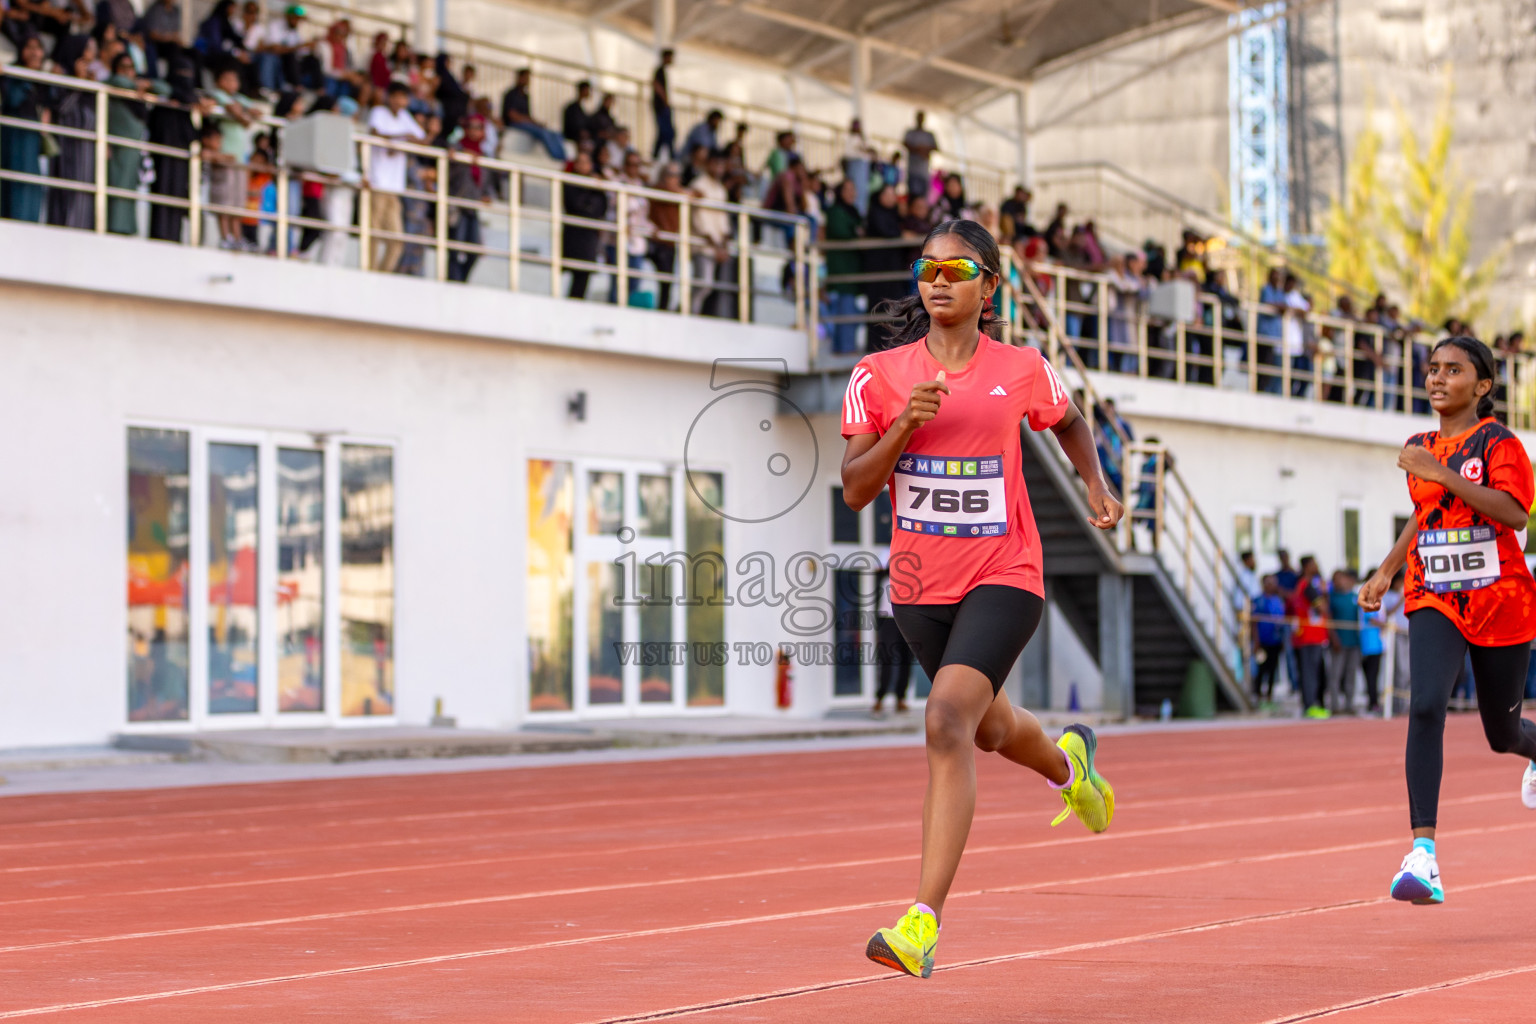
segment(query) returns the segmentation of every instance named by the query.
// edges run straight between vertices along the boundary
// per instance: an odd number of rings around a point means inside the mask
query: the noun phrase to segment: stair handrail
[[[1016,309],[1036,323],[1026,303],[1018,302],[1013,283],[1016,278],[1044,319],[1045,355],[1058,370],[1069,363],[1076,372],[1088,412],[1111,428],[1120,443],[1121,482],[1129,485],[1131,453],[1145,453],[1155,456],[1155,498],[1152,517],[1153,557],[1166,569],[1170,569],[1164,556],[1170,493],[1174,493],[1183,510],[1183,593],[1198,625],[1205,630],[1214,650],[1224,658],[1235,654],[1237,663],[1220,666],[1234,675],[1239,693],[1246,694],[1250,652],[1244,639],[1249,633],[1247,599],[1232,601],[1236,595],[1223,586],[1223,572],[1230,586],[1236,587],[1243,577],[1200,508],[1185,480],[1170,463],[1166,447],[1132,441],[1116,416],[1108,416],[1079,353],[1062,335],[1058,321],[1044,313],[1049,307],[1027,266],[1004,249],[1002,287],[1007,308]],[[1115,539],[1122,554],[1136,553],[1134,530],[1139,510],[1132,510],[1124,519]],[[1007,329],[1013,344],[1029,344],[1028,335],[1018,323],[1011,320]],[[1209,589],[1195,579],[1196,553],[1207,567],[1212,580]],[[1194,592],[1197,584],[1210,609],[1210,626],[1201,618]],[[1226,619],[1236,628],[1223,632],[1224,611]],[[1126,486],[1121,500],[1128,498],[1130,487]]]

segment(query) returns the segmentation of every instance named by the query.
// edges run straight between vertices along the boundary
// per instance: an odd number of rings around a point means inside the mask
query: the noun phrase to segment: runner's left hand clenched
[[[1106,531],[1114,528],[1122,518],[1124,512],[1122,504],[1116,499],[1106,487],[1101,484],[1091,488],[1088,497],[1089,506],[1094,515],[1090,515],[1087,520],[1091,525]]]

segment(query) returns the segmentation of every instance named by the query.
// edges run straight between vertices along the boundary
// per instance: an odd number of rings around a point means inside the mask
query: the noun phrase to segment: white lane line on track
[[[506,955],[540,949],[577,946],[622,939],[646,938],[812,916],[800,912],[579,938],[532,945],[505,947],[371,964],[93,1000],[54,1004],[0,1012],[0,1019],[13,1019],[70,1011],[124,1005],[295,982]],[[1390,896],[1230,918],[1219,921],[1098,941],[957,962],[936,969],[946,971],[1095,950],[1258,923],[1334,912],[1390,902]],[[713,1003],[676,1007],[644,1014],[605,1019],[592,1024],[621,1024],[683,1016],[742,1004],[805,995],[831,989],[901,979],[897,974],[886,972],[876,975],[736,997]],[[1459,887],[1462,892],[1536,881],[1536,874]],[[825,909],[814,913],[822,915],[885,906],[884,902]],[[975,896],[980,892],[955,895]]]
[[[20,829],[121,823],[132,824],[149,819],[158,821],[170,818],[206,818],[396,804],[398,796],[310,802],[272,803],[251,806],[160,811],[147,807],[130,814],[13,822],[0,821],[0,828],[10,833]],[[632,805],[632,800],[591,798],[544,804],[521,804],[479,810],[436,812],[432,817],[493,816],[508,813],[536,813]],[[829,788],[822,783],[789,788],[779,785],[760,791],[745,792],[734,790],[714,794],[734,803],[770,794],[777,797],[799,793],[825,795]],[[337,819],[304,823],[312,827],[331,827],[405,820],[420,820],[420,816]],[[0,850],[50,847],[64,843],[99,843],[101,836],[86,839],[0,844]],[[112,838],[158,840],[211,834],[206,830],[175,833],[133,834]],[[1129,776],[1149,768],[1185,765],[1194,761],[1116,765]],[[652,802],[698,802],[711,794],[686,794],[651,798]],[[1400,757],[1361,762],[1356,769],[1399,765]],[[1272,774],[1267,770],[1223,774],[1224,781]],[[246,827],[243,831],[292,827],[288,822]],[[1211,794],[1217,798],[1237,798],[1245,793]],[[858,787],[850,786],[850,791],[859,792]],[[603,790],[593,787],[594,794]]]
[[[506,903],[538,899],[658,887],[664,885],[686,885],[820,871],[860,868],[920,860],[920,851],[899,855],[806,864],[783,865],[746,871],[512,893],[413,904],[371,908],[99,936],[0,947],[0,954],[67,948],[115,942],[222,932],[316,922]],[[1235,819],[1088,835],[1068,836],[1041,841],[974,847],[966,851],[973,856],[1091,843],[1104,844],[1117,841],[1229,828],[1298,822],[1341,814],[1352,815],[1391,808],[1376,807]],[[1485,801],[1489,795],[1462,799],[1466,801]]]
[[[383,839],[337,844],[309,844],[302,846],[174,854],[84,862],[54,863],[0,867],[0,875],[162,864],[177,860],[194,860],[205,865],[215,857],[250,858],[301,853],[343,852],[347,850],[489,841],[499,838],[593,833],[594,825],[582,825],[540,829],[524,829],[472,833],[460,836],[440,836]],[[711,837],[708,841],[717,845],[875,831],[912,827],[913,820],[906,816],[891,822],[791,832],[778,831],[750,836]],[[1294,787],[1138,801],[1133,806],[1138,811],[1196,803],[1207,806],[1216,801],[1244,799],[1253,800],[1315,792],[1317,786]],[[537,852],[520,855],[530,860],[591,854],[604,855],[623,852],[644,852],[672,848],[696,848],[698,839],[683,842],[619,847],[604,845],[592,850]],[[976,814],[974,822],[1005,821],[1036,817],[1038,810]],[[202,837],[223,832],[207,831],[177,834],[186,837]],[[671,819],[647,819],[647,827],[668,824]],[[1454,805],[1468,798],[1450,798],[1442,801],[1442,805]],[[785,808],[780,817],[803,813],[795,808]],[[1491,794],[1471,801],[1499,799]],[[101,839],[77,841],[100,844]],[[337,822],[333,825],[344,825],[352,822]],[[174,838],[164,835],[152,838]],[[45,843],[49,848],[59,844]]]
[[[1295,1024],[1349,1012],[1396,1000],[1532,972],[1536,972],[1536,964],[1528,964],[1520,967],[1492,970],[1462,977],[1360,999],[1298,1014],[1270,1019],[1262,1024]]]
[[[825,916],[889,906],[889,900],[813,910],[627,932],[357,966],[161,992],[0,1012],[1,1019],[139,1002],[378,971],[600,943],[766,923],[815,916]],[[1282,853],[1050,881],[1015,886],[953,893],[951,899],[972,898],[1000,892],[1018,892],[1139,877],[1150,877],[1300,856],[1313,856],[1396,844],[1399,840],[1391,839]],[[1316,908],[1267,913],[1112,940],[954,963],[938,969],[951,970],[1022,959],[1031,959],[1209,930],[1241,924],[1390,902],[1389,898],[1348,901]],[[896,978],[891,973],[759,994],[721,1002],[672,1009],[638,1017],[615,1018],[614,1022],[678,1016],[736,1004],[790,996]],[[1455,832],[1450,835],[1459,837],[1536,827],[1536,822]],[[1460,892],[1536,880],[1536,875],[1457,887]]]
[[[1278,921],[1392,903],[1392,898],[1387,896],[1285,911],[1264,913],[1118,938],[962,961],[936,967],[934,972],[953,971],[1024,960],[1041,959],[1161,939],[1220,930],[1241,925]],[[633,1024],[689,1016],[716,1010],[862,985],[904,980],[904,976],[887,970],[879,974],[765,992],[625,1016],[604,1018],[586,1024]],[[1263,1024],[1291,1024],[1353,1009],[1375,1002],[1536,970],[1536,964],[1524,967],[1495,971],[1358,1001],[1300,1015],[1277,1018]],[[1536,874],[1457,887],[1458,893],[1536,881]]]

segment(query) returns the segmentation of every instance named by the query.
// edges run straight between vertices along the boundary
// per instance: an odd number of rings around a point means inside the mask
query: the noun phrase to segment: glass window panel
[[[530,711],[569,710],[573,707],[572,623],[574,572],[573,536],[574,520],[574,478],[570,462],[531,459],[528,464],[527,622]]]
[[[848,507],[844,499],[844,489],[840,487],[832,487],[832,539],[834,543],[847,543],[856,544],[860,543],[860,513]]]
[[[394,712],[393,637],[393,530],[394,508],[393,481],[393,450],[387,446],[342,445],[340,451],[340,527],[341,713],[350,716],[388,715]]]
[[[640,475],[638,485],[640,532],[642,536],[667,538],[672,536],[672,478],[664,475]]]
[[[1278,519],[1273,516],[1262,516],[1259,521],[1258,551],[1263,555],[1272,558],[1278,554],[1279,547],[1278,532]]]
[[[258,450],[255,445],[209,444],[208,491],[209,560],[208,565],[208,709],[211,714],[258,712]]]
[[[588,534],[615,534],[623,526],[623,475],[617,472],[590,472],[587,499]]]
[[[687,656],[687,703],[691,706],[723,705],[724,701],[724,660],[707,656],[724,644],[723,603],[725,588],[723,537],[723,518],[714,510],[723,507],[723,476],[718,473],[689,472],[686,499],[686,547],[690,568],[687,597],[691,600],[703,598],[700,603],[688,605],[686,610]],[[714,562],[720,571],[693,571],[702,561]],[[712,585],[700,588],[700,581],[712,581]]]
[[[1234,529],[1235,551],[1239,554],[1246,551],[1254,551],[1253,516],[1246,514],[1239,514],[1234,517]]]
[[[874,504],[874,543],[878,545],[890,545],[892,537],[892,509],[889,489],[883,489],[877,494]]]
[[[323,664],[324,568],[324,477],[323,454],[313,449],[278,449],[278,573],[276,583],[278,646],[278,711],[319,711],[324,709]]]
[[[618,601],[621,593],[623,566],[610,562],[591,562],[588,566],[589,601],[587,622],[588,640],[588,701],[591,705],[623,703],[622,665],[619,653],[623,637],[622,626],[623,608]]]
[[[1343,512],[1343,537],[1344,559],[1345,565],[1350,571],[1358,572],[1360,567],[1360,552],[1359,548],[1360,534],[1359,526],[1360,512],[1358,508],[1345,508]]]
[[[187,720],[189,713],[189,631],[187,593],[189,552],[189,435],[183,431],[130,428],[128,432],[128,500],[127,504],[128,616],[127,657],[128,719],[132,721]]]
[[[641,651],[668,651],[673,639],[670,570],[668,566],[641,563],[638,567],[640,594],[644,600],[639,609]],[[673,669],[664,658],[641,658],[640,700],[644,703],[667,703],[673,701]],[[661,662],[657,664],[646,664],[647,660]]]

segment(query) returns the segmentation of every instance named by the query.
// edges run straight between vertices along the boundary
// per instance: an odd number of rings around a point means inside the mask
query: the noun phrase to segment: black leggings
[[[1536,724],[1521,718],[1523,691],[1530,650],[1528,643],[1495,647],[1470,645],[1455,624],[1443,613],[1430,607],[1411,613],[1409,631],[1411,682],[1406,768],[1412,829],[1436,827],[1438,799],[1443,768],[1443,734],[1450,694],[1466,655],[1470,651],[1480,714],[1491,750],[1536,760]]]
[[[1045,607],[1042,597],[1017,587],[982,583],[966,593],[960,602],[948,604],[893,605],[894,617],[915,658],[931,680],[936,682],[939,670],[945,665],[962,664],[982,672],[990,680],[995,697],[1039,624]]]

